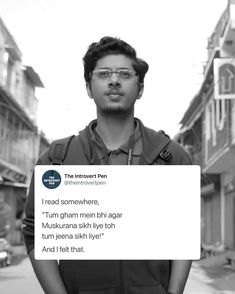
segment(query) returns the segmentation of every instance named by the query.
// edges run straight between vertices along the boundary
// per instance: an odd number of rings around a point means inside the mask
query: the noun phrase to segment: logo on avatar
[[[49,189],[54,189],[58,187],[60,185],[61,181],[61,177],[59,173],[57,171],[53,170],[49,170],[45,172],[42,177],[42,182],[45,187]]]

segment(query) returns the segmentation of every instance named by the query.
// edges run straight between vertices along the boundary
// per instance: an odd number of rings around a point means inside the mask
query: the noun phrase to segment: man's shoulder
[[[172,157],[170,164],[179,165],[188,165],[192,164],[192,160],[190,156],[186,150],[177,142],[170,138],[170,136],[165,133],[166,132],[162,130],[156,131],[151,128],[144,126],[145,131],[149,138],[155,138],[155,140],[162,141],[168,142],[166,147],[169,151],[171,153]]]
[[[177,142],[171,139],[169,146],[168,145],[169,150],[172,154],[172,164],[179,165],[190,165],[192,164],[192,160],[191,157],[187,151]]]
[[[94,122],[93,120],[89,125],[79,132],[79,134],[66,137],[58,139],[53,141],[50,145],[41,155],[39,159],[37,164],[59,164],[76,165],[89,164],[90,160],[92,160],[92,148],[90,140],[89,126]]]
[[[59,161],[64,159],[66,157],[68,150],[72,145],[76,144],[79,139],[79,135],[75,136],[76,135],[71,135],[66,137],[58,139],[52,141],[48,148],[45,149],[41,154],[37,163],[37,164],[44,165],[53,163],[56,164],[56,160],[58,159]]]

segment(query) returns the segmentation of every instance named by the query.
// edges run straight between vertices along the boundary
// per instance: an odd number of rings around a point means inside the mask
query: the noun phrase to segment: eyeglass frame
[[[114,72],[117,76],[118,77],[125,80],[128,80],[134,77],[134,76],[138,76],[138,75],[135,70],[124,68],[119,68],[115,70],[113,70],[109,68],[105,68],[101,69],[93,70],[94,71],[90,72],[90,78],[92,78],[93,74],[100,71],[100,72],[103,71],[108,71],[110,73],[109,76],[105,77],[98,77],[97,75],[97,78],[102,80],[103,79],[107,79],[111,77]],[[131,77],[126,77],[128,78],[122,77],[121,77],[119,72],[122,70],[126,70],[132,74]]]

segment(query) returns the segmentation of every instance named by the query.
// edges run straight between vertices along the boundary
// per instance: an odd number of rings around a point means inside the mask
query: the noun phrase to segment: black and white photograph
[[[235,294],[235,80],[235,0],[177,1],[119,1],[114,3],[106,0],[97,1],[55,0],[1,0],[0,5],[0,293],[7,294],[78,294]],[[188,258],[186,252],[181,259],[155,259],[115,259],[115,253],[111,259],[92,258],[85,260],[78,257],[85,249],[78,246],[76,259],[39,259],[35,257],[36,248],[37,199],[35,166],[50,165],[45,175],[46,187],[50,190],[50,184],[60,186],[61,176],[56,171],[56,166],[108,165],[165,167],[175,165],[200,167],[200,192],[198,196],[200,211],[195,220],[198,224],[198,259]],[[170,231],[159,234],[158,227],[165,228],[166,224],[162,220],[151,233],[157,243],[164,242],[164,233],[172,234],[171,242],[165,246],[176,251],[180,241],[180,233]],[[141,198],[146,199],[151,192],[158,197],[161,192],[157,176],[154,190],[147,187]],[[179,202],[173,208],[175,212],[184,211],[190,217],[188,201]],[[181,186],[174,190],[175,197],[187,187],[187,174],[182,174]],[[136,186],[126,185],[125,198],[137,196]],[[169,204],[164,214],[169,224],[176,222]],[[62,224],[76,215],[64,210]],[[48,205],[57,211],[57,201],[46,200]],[[84,200],[85,205],[97,205],[97,200]],[[122,218],[122,212],[117,210],[111,218]],[[151,206],[151,212],[158,213],[160,203],[156,201],[156,210]],[[188,199],[196,193],[189,187],[187,191]],[[175,180],[169,176],[167,186],[171,187]],[[100,183],[105,183],[107,176],[100,175]],[[60,234],[56,238],[65,239],[70,235]],[[126,207],[125,211],[138,209],[134,206]],[[134,229],[127,232],[130,239],[134,234]],[[80,174],[80,178],[97,176]],[[67,174],[71,184],[74,176]],[[119,239],[122,244],[129,240]],[[50,237],[54,238],[52,226]],[[110,257],[115,248],[110,248]],[[53,215],[45,211],[44,216]],[[84,231],[77,229],[80,236]],[[185,219],[185,226],[191,222]],[[45,247],[50,243],[45,239]],[[146,251],[149,244],[146,238]],[[86,183],[83,178],[79,183]]]

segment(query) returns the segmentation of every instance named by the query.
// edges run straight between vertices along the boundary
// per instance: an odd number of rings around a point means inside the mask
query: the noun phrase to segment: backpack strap
[[[171,142],[171,140],[169,136],[162,130],[158,131],[160,132],[169,139],[168,143],[167,143],[159,154],[158,157],[165,161],[167,165],[168,163],[169,165],[169,161],[172,159],[172,155],[168,148],[168,147]]]
[[[54,165],[62,165],[65,158],[66,157],[69,146],[72,140],[75,136],[73,135],[68,137],[54,141],[50,146],[48,156],[51,161],[51,164]]]

